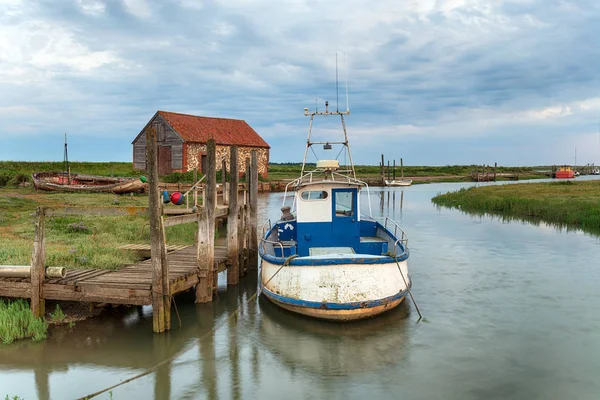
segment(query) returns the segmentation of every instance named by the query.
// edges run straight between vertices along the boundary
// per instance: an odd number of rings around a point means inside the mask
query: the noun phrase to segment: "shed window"
[[[305,191],[301,193],[301,198],[306,201],[321,200],[325,200],[328,196],[328,192],[326,191]]]

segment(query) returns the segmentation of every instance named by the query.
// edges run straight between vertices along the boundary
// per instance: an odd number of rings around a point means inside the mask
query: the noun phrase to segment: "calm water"
[[[325,323],[295,316],[252,297],[256,290],[256,277],[245,278],[239,287],[227,290],[222,280],[218,300],[209,305],[193,305],[193,296],[176,298],[182,324],[181,328],[174,313],[172,333],[152,335],[150,308],[129,308],[103,317],[78,323],[74,329],[56,329],[48,341],[37,344],[26,342],[0,348],[0,397],[17,394],[27,399],[69,399],[87,395],[131,377],[178,353],[173,361],[146,376],[113,390],[113,399],[149,398],[164,399],[366,399],[561,399],[565,398],[596,399],[600,397],[600,275],[598,259],[600,239],[578,232],[559,231],[555,227],[465,215],[457,210],[437,209],[429,200],[438,193],[458,189],[466,184],[431,184],[399,189],[372,188],[370,195],[374,216],[391,216],[408,232],[413,293],[428,322],[418,322],[413,306],[405,302],[400,308],[371,320],[350,324]],[[278,217],[282,193],[261,196],[262,216]]]

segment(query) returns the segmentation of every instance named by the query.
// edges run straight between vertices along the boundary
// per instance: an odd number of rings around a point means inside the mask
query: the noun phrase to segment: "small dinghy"
[[[102,192],[118,194],[123,194],[141,192],[145,190],[147,184],[143,182],[141,178],[117,178],[79,174],[69,174],[62,172],[39,172],[32,175],[35,189],[39,190],[69,192]]]
[[[259,250],[261,261],[260,285],[262,295],[274,303],[287,310],[317,318],[342,321],[359,319],[373,316],[392,309],[400,304],[408,293],[411,284],[407,262],[409,255],[407,236],[397,223],[388,218],[380,222],[369,216],[360,216],[361,202],[360,191],[368,188],[367,183],[357,180],[348,142],[344,118],[350,112],[329,112],[327,101],[324,112],[310,112],[306,108],[304,114],[310,117],[310,125],[301,176],[288,184],[284,197],[281,219],[273,224],[269,221],[265,222]],[[333,116],[340,116],[345,141],[311,142],[311,134],[315,116]],[[342,168],[337,160],[318,160],[314,170],[306,171],[306,156],[310,147],[315,144],[323,144],[325,149],[331,149],[333,144],[344,146],[349,157],[349,166]],[[293,206],[285,206],[289,189],[293,189]]]

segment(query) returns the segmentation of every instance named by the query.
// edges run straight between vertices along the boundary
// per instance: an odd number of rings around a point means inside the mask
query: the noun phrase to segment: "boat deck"
[[[45,299],[69,301],[101,302],[115,304],[152,305],[152,271],[151,260],[149,259],[132,265],[126,266],[116,271],[99,269],[69,269],[65,278],[53,279],[45,279],[42,290]],[[187,290],[198,283],[199,277],[197,263],[197,251],[195,246],[189,246],[167,254],[171,295]],[[0,297],[12,297],[31,298],[31,283],[30,278],[0,278]],[[227,269],[227,247],[215,246],[215,268],[220,272]]]

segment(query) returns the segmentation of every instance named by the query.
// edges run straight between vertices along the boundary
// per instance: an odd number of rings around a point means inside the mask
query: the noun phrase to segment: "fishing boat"
[[[410,289],[411,281],[408,272],[408,240],[402,228],[390,218],[381,221],[360,214],[363,201],[360,196],[361,190],[369,190],[367,183],[357,179],[350,150],[344,117],[350,110],[330,112],[325,101],[325,112],[309,112],[306,107],[303,114],[310,117],[308,136],[300,177],[289,183],[285,190],[280,219],[274,223],[269,220],[263,224],[259,253],[261,260],[260,283],[261,295],[284,309],[316,318],[341,321],[355,320],[373,316],[392,309],[402,302]],[[312,141],[311,136],[315,117],[327,117],[340,116],[344,141]],[[349,158],[349,164],[341,167],[338,160],[317,160],[315,169],[307,169],[307,155],[312,146],[322,144],[325,150],[331,149],[332,145],[341,146]],[[364,199],[368,203],[369,215],[371,208],[368,196]]]
[[[39,172],[32,175],[35,189],[39,190],[69,192],[102,192],[120,194],[143,192],[147,185],[141,178],[118,178],[99,176],[80,174],[71,174],[63,172]]]

